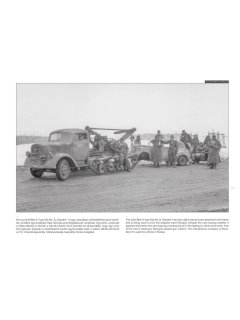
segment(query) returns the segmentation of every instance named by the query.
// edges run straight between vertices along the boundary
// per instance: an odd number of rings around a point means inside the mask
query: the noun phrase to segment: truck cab
[[[40,178],[45,171],[51,172],[55,172],[59,180],[66,180],[70,172],[81,168],[87,165],[89,153],[89,135],[88,131],[80,129],[62,129],[51,132],[48,139],[48,142],[39,144],[33,144],[31,147],[31,152],[27,152],[26,155],[25,166],[29,167],[32,175],[37,178]]]

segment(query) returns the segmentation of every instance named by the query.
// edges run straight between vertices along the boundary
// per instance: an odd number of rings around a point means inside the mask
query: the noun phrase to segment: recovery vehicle
[[[41,178],[44,172],[51,172],[56,173],[57,178],[62,181],[67,179],[72,171],[83,170],[89,168],[96,173],[100,175],[109,172],[113,172],[120,171],[124,169],[130,170],[134,168],[138,160],[137,155],[130,153],[125,156],[123,166],[120,160],[121,151],[119,148],[119,144],[120,140],[123,141],[130,137],[137,129],[133,128],[128,130],[122,129],[92,128],[87,126],[85,130],[79,129],[62,129],[51,132],[47,143],[36,143],[31,146],[31,152],[27,151],[26,154],[25,167],[29,168],[32,175],[36,178]],[[115,131],[114,134],[118,135],[123,134],[123,136],[116,139],[111,139],[101,135],[94,130],[108,130]]]

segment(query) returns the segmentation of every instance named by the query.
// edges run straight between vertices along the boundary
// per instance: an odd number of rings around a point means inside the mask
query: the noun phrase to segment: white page
[[[99,2],[43,2],[39,3],[11,1],[4,5],[2,11],[1,28],[3,35],[1,78],[2,132],[3,139],[2,154],[2,186],[1,278],[2,306],[0,311],[3,319],[124,319],[180,319],[239,319],[239,314],[237,289],[239,284],[238,229],[238,154],[237,133],[239,96],[238,92],[239,50],[237,46],[237,7],[234,2],[224,3],[203,1],[198,5],[189,1],[169,3],[129,1],[115,4],[109,1]],[[15,157],[16,121],[16,83],[99,83],[113,82],[122,83],[202,83],[208,79],[230,80],[229,135],[232,139],[230,153],[230,230],[225,233],[182,233],[126,235],[122,232],[110,236],[106,233],[83,235],[20,235],[15,233],[16,207],[15,197],[16,165]],[[64,217],[64,213],[59,213],[59,217]]]

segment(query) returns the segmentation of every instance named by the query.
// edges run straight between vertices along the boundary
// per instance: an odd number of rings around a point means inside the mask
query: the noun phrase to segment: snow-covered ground
[[[32,144],[25,144],[21,145],[17,145],[16,148],[17,162],[17,166],[23,166],[26,158],[26,152],[29,151],[30,151],[31,147]]]
[[[225,160],[225,159],[229,158],[229,156],[228,149],[226,148],[222,148],[220,152],[220,155],[221,159]]]

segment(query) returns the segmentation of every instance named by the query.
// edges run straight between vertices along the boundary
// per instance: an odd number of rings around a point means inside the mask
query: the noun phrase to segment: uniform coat
[[[222,146],[219,140],[215,139],[212,139],[208,146],[209,146],[208,159],[208,165],[217,164],[218,164],[220,159],[219,154],[220,150]]]
[[[180,142],[181,140],[185,145],[186,148],[190,151],[191,151],[192,142],[192,138],[191,135],[185,132],[185,133],[182,134],[180,138]]]
[[[199,145],[199,140],[197,136],[194,136],[193,140],[192,141],[193,151],[191,152],[196,153],[197,148]]]
[[[163,140],[161,141],[165,144],[169,144],[168,155],[168,163],[169,165],[174,164],[175,164],[177,160],[177,156],[176,158],[178,151],[178,144],[176,140]]]
[[[151,161],[153,161],[155,163],[159,163],[161,160],[161,141],[159,139],[156,138],[150,142],[154,145],[153,146],[151,149],[151,153],[150,155],[151,157]]]
[[[178,151],[178,145],[176,140],[169,140],[169,144],[168,157],[168,163],[171,164],[175,164],[177,159],[176,160],[176,156]]]

